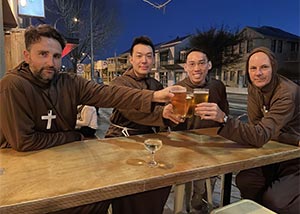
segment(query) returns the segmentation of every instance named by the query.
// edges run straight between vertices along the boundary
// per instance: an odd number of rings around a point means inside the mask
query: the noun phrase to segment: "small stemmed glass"
[[[147,139],[144,141],[144,145],[147,151],[148,150],[151,154],[152,158],[151,161],[148,162],[148,166],[153,167],[157,167],[159,162],[155,161],[155,155],[156,151],[158,151],[162,146],[162,141],[158,139],[152,138],[149,139]]]

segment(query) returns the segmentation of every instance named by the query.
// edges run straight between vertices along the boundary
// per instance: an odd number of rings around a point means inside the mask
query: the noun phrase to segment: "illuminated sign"
[[[45,11],[44,4],[44,0],[18,0],[18,15],[21,16],[39,17],[45,17]]]

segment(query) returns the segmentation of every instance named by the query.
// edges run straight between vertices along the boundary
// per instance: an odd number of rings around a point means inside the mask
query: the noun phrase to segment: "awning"
[[[7,0],[2,0],[3,16],[3,21],[4,29],[8,29],[17,27],[17,22],[13,14],[9,4]]]
[[[67,55],[74,49],[78,46],[79,40],[80,39],[72,38],[66,38],[67,43],[66,44],[65,48],[63,49],[62,56],[63,57]]]
[[[77,47],[77,44],[67,43],[64,49],[63,48],[62,57],[63,57],[69,54],[73,49]]]

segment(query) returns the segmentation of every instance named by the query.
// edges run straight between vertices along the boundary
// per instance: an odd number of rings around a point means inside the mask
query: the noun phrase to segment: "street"
[[[234,117],[237,117],[243,114],[246,114],[247,112],[247,95],[243,94],[227,93],[227,97],[229,104],[230,115]],[[247,118],[246,117],[242,117],[241,120],[246,121]]]

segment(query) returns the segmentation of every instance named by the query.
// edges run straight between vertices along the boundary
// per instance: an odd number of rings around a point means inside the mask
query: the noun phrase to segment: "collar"
[[[130,68],[122,75],[127,76],[128,76],[134,79],[135,80],[139,81],[142,80],[146,79],[149,77],[147,75],[143,77],[138,77],[134,71],[133,68]]]
[[[203,84],[195,84],[192,82],[191,81],[189,77],[186,77],[183,81],[185,84],[191,88],[206,88],[208,86],[208,82],[206,78],[205,81]]]

